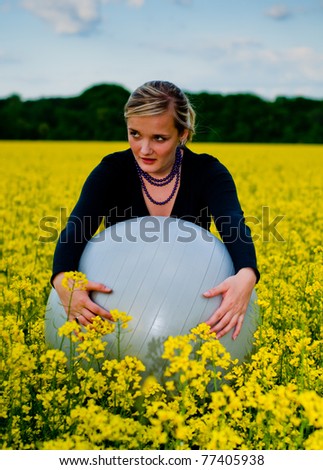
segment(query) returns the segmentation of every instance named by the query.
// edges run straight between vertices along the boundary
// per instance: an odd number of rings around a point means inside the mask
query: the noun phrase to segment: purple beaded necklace
[[[182,154],[181,150],[178,146],[176,150],[175,161],[173,167],[170,173],[165,177],[161,179],[155,178],[146,172],[141,169],[136,160],[135,161],[136,166],[137,170],[140,180],[142,188],[147,197],[153,204],[160,205],[164,205],[168,203],[174,196],[179,184],[181,163],[182,163]],[[159,187],[165,186],[171,182],[175,177],[175,184],[173,189],[169,197],[163,201],[157,201],[151,197],[146,187],[145,180],[154,186]]]

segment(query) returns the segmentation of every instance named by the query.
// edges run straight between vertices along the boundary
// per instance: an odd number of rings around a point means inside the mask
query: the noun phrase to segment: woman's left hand
[[[232,338],[236,339],[240,332],[248,306],[253,289],[256,283],[256,274],[252,268],[242,268],[237,274],[225,279],[222,283],[203,294],[205,297],[210,298],[222,294],[222,301],[219,307],[206,322],[211,328],[210,332],[216,332],[217,338],[220,338],[234,328]]]

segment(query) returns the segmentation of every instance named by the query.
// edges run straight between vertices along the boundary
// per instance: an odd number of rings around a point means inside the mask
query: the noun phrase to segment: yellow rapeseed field
[[[54,142],[1,142],[1,276],[1,379],[1,449],[323,449],[323,441],[322,252],[322,185],[323,147],[315,145],[288,145],[190,144],[192,149],[199,152],[205,151],[218,157],[233,173],[248,223],[253,231],[261,275],[257,290],[262,321],[256,335],[255,352],[248,363],[233,365],[217,341],[212,340],[203,325],[184,337],[170,338],[165,344],[165,354],[168,364],[163,382],[152,378],[141,380],[142,363],[135,357],[104,361],[100,369],[78,367],[77,360],[68,368],[64,353],[46,348],[44,337],[44,312],[49,291],[52,257],[58,233],[77,199],[84,179],[105,154],[125,147],[126,143]],[[85,332],[81,346],[84,360],[101,358],[103,353],[99,335],[106,328],[98,322],[98,330]],[[227,383],[218,389],[209,389],[212,362],[227,371]],[[127,312],[114,311],[117,325],[127,326]],[[74,338],[75,323],[66,323],[61,333]],[[192,351],[192,338],[198,345],[198,350]]]

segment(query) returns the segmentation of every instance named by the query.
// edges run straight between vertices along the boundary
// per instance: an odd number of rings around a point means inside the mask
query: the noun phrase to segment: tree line
[[[197,114],[197,131],[193,141],[208,142],[294,143],[323,143],[323,100],[317,100],[301,97],[278,97],[272,101],[265,100],[256,95],[243,93],[225,95],[205,92],[197,93],[186,92]],[[35,100],[22,100],[19,94],[0,99],[0,140],[74,140],[121,141],[127,139],[123,111],[123,107],[131,92],[120,86],[115,84],[101,84],[92,86],[76,97],[58,98],[42,98]]]

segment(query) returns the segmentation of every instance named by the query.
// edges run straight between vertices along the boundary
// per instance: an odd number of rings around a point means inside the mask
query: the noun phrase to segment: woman
[[[222,238],[232,257],[236,273],[217,286],[210,286],[210,290],[203,294],[208,298],[222,294],[222,303],[207,322],[219,339],[234,327],[233,338],[237,337],[241,329],[252,291],[259,278],[256,262],[256,256],[249,229],[245,224],[232,177],[226,168],[214,157],[206,154],[198,155],[189,150],[185,145],[194,135],[195,114],[185,94],[174,84],[163,81],[151,81],[141,86],[133,92],[125,106],[124,114],[127,126],[130,149],[106,156],[87,178],[79,199],[58,242],[54,257],[52,282],[63,304],[67,306],[69,293],[61,284],[64,272],[77,270],[80,257],[87,241],[95,234],[103,218],[106,226],[134,217],[153,216],[170,216],[187,220],[209,229],[212,216]],[[92,301],[89,295],[91,291],[112,292],[111,288],[90,280],[86,291],[78,291],[74,293],[70,310],[70,320],[76,319],[81,325],[89,325],[97,314],[111,320],[110,313]]]

